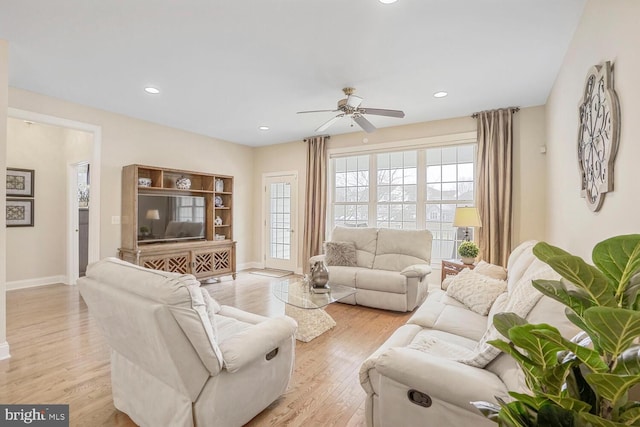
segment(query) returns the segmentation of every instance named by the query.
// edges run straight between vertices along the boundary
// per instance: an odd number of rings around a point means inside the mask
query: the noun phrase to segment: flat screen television
[[[205,238],[206,213],[205,197],[201,196],[193,196],[158,194],[139,194],[138,199],[138,242],[143,244],[186,240],[201,240]]]

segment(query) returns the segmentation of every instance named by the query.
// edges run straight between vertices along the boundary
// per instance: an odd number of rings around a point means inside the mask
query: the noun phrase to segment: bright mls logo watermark
[[[0,405],[0,427],[26,426],[49,427],[69,427],[69,405],[56,404],[50,405]]]

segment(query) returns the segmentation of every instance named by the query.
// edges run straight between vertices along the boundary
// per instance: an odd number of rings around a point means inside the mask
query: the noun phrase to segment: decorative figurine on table
[[[223,221],[221,217],[217,215],[214,221],[214,225],[219,226],[223,225]]]
[[[330,288],[328,284],[329,274],[327,269],[323,261],[316,261],[311,268],[310,277],[311,287],[311,291],[317,293],[326,293],[330,292]]]

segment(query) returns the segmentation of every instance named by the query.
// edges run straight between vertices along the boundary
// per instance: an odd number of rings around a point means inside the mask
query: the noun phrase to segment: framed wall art
[[[34,226],[34,200],[30,199],[8,198],[6,201],[6,223],[7,227],[25,227]]]
[[[7,168],[6,185],[6,193],[7,197],[34,197],[34,177],[35,171],[28,169]]]

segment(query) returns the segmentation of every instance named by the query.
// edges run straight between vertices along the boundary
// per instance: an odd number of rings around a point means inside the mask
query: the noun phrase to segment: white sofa
[[[495,424],[487,420],[471,405],[470,401],[485,401],[496,402],[495,395],[509,401],[508,391],[526,391],[523,373],[509,355],[499,352],[484,341],[500,337],[492,325],[493,314],[505,311],[519,311],[531,323],[548,323],[558,328],[565,337],[572,338],[579,330],[565,318],[563,305],[545,296],[530,285],[533,279],[559,279],[558,275],[548,266],[536,258],[531,251],[535,243],[531,241],[522,244],[512,252],[507,265],[507,291],[499,295],[487,316],[477,314],[439,288],[430,289],[427,298],[405,325],[396,330],[393,335],[362,364],[360,372],[361,385],[366,392],[366,419],[368,427],[389,426],[490,426]],[[480,367],[494,357],[485,367]]]
[[[403,312],[414,310],[426,297],[428,287],[426,277],[431,271],[430,264],[431,260],[432,234],[427,230],[403,230],[350,227],[337,226],[331,233],[330,242],[350,242],[354,244],[356,252],[355,265],[327,265],[329,273],[329,284],[334,283],[356,288],[356,294],[339,302]],[[310,263],[325,260],[325,255],[318,255],[310,258]]]
[[[143,426],[242,426],[284,393],[289,382],[293,367],[296,323],[288,317],[267,318],[217,304],[192,276],[145,269],[110,257],[91,265],[87,268],[87,276],[78,280],[80,293],[111,348],[111,375],[114,406],[129,415],[136,424]]]

